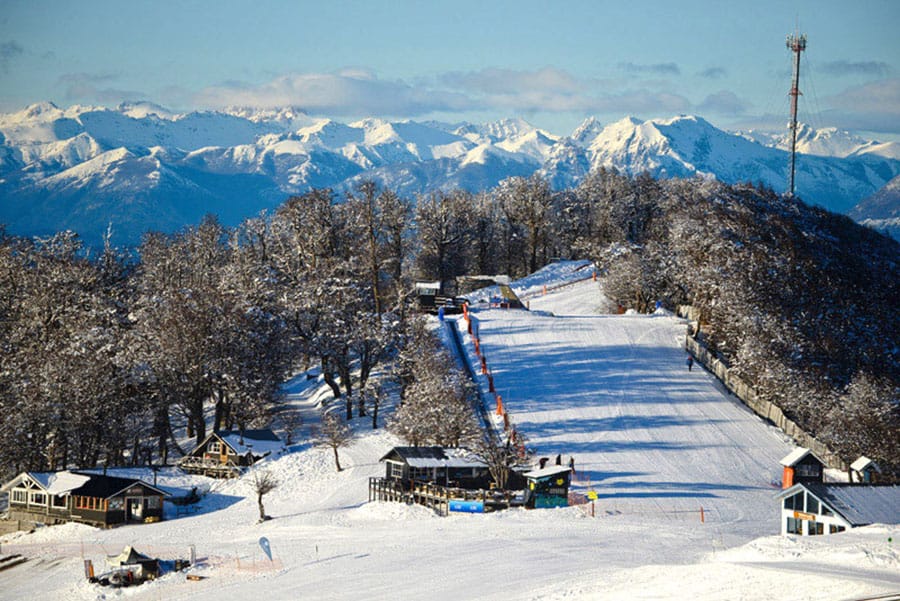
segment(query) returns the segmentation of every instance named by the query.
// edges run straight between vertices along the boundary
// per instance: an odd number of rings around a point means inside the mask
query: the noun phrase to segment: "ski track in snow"
[[[845,600],[900,591],[900,554],[888,539],[896,539],[900,528],[876,526],[809,541],[777,535],[779,513],[771,482],[780,478],[779,459],[793,447],[784,436],[748,411],[698,366],[688,373],[682,347],[685,323],[668,315],[639,316],[577,315],[603,305],[597,283],[587,280],[530,299],[532,311],[478,310],[482,345],[512,420],[541,456],[576,457],[576,491],[595,490],[599,496],[592,519],[589,505],[551,510],[512,510],[484,515],[453,514],[443,519],[421,506],[367,502],[367,479],[384,473],[378,459],[400,441],[384,430],[372,431],[369,420],[354,420],[356,444],[341,451],[342,472],[336,472],[332,452],[303,442],[284,455],[264,460],[256,469],[271,470],[282,484],[263,500],[272,520],[258,525],[256,502],[245,479],[218,482],[165,469],[159,475],[162,487],[211,489],[195,513],[157,523],[98,530],[77,523],[0,537],[0,555],[23,553],[30,561],[0,573],[0,599],[133,599],[138,600],[305,599],[430,600],[618,600],[645,599],[750,600]],[[195,583],[176,573],[128,590],[93,586],[83,578],[83,557],[102,570],[104,555],[117,553],[127,544],[164,559],[186,557],[192,544],[202,562],[190,571],[208,578]],[[286,386],[292,407],[303,416],[305,432],[318,421],[321,384],[302,375]],[[261,535],[269,538],[275,560],[269,563],[257,545]],[[699,522],[699,506],[704,507],[706,523]]]

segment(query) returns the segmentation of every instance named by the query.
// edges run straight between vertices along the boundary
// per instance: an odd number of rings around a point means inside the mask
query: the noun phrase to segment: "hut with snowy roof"
[[[116,477],[83,472],[61,471],[57,472],[23,472],[2,486],[0,490],[9,494],[8,512],[10,519],[28,523],[38,523],[53,524],[74,521],[105,527],[129,522],[155,521],[163,518],[163,499],[167,494],[162,490],[138,479]]]
[[[568,466],[553,465],[530,471],[523,474],[526,481],[525,504],[526,508],[541,508],[564,507],[568,506],[568,492],[572,470]]]
[[[852,528],[876,523],[883,524],[900,524],[900,485],[873,485],[841,483],[801,482],[781,491],[777,496],[781,504],[781,534],[792,534],[808,536],[833,534]]]
[[[471,451],[463,448],[446,448],[438,446],[426,447],[394,447],[379,460],[386,464],[386,479],[404,482],[414,481],[421,482],[428,482],[440,485],[469,489],[487,488],[492,480],[487,464],[473,455]]]
[[[797,483],[820,483],[824,481],[824,463],[815,456],[809,449],[802,447],[798,447],[786,456],[780,462],[783,467],[782,489],[787,489]]]
[[[241,469],[252,465],[262,458],[282,450],[285,445],[271,429],[257,429],[238,431],[226,430],[211,433],[204,439],[189,453],[178,462],[179,467],[185,472],[217,477],[234,477],[240,474]]]
[[[881,471],[877,464],[872,460],[865,456],[861,456],[850,465],[851,474],[856,477],[858,482],[869,484],[878,482]]]

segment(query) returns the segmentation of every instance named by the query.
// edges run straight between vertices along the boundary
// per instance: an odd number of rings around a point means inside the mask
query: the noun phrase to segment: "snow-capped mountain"
[[[634,174],[646,171],[658,177],[704,176],[728,182],[761,181],[780,191],[786,187],[787,155],[776,138],[726,133],[699,117],[685,116],[644,121],[629,117],[605,126],[590,117],[568,137],[559,137],[515,118],[484,124],[394,121],[371,118],[349,123],[310,117],[295,107],[273,110],[241,108],[180,114],[150,103],[129,103],[113,108],[74,106],[65,109],[42,102],[18,112],[0,115],[0,220],[14,234],[43,235],[65,228],[76,230],[93,244],[111,224],[117,241],[134,244],[146,230],[173,231],[211,212],[230,225],[315,187],[331,187],[340,193],[352,189],[362,178],[371,178],[405,195],[459,187],[474,191],[492,188],[505,178],[539,173],[558,188],[577,185],[592,168],[607,167]],[[797,193],[806,200],[843,213],[900,173],[895,148],[858,139],[845,144],[843,133],[808,131],[804,140],[831,140],[831,156],[803,155],[798,162]]]
[[[900,160],[900,143],[870,141],[850,132],[832,127],[816,129],[806,124],[799,124],[797,135],[797,153],[840,158],[870,154]],[[764,145],[788,151],[791,145],[791,139],[789,131],[775,133],[749,130],[738,132],[741,136]]]

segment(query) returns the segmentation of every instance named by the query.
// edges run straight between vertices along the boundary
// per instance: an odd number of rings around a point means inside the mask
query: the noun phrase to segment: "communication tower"
[[[801,93],[799,87],[800,56],[802,51],[806,50],[807,38],[805,34],[794,33],[787,36],[786,45],[794,54],[793,63],[793,69],[792,86],[789,94],[791,97],[791,120],[790,124],[791,136],[791,144],[789,190],[789,196],[793,197],[795,189],[795,176],[796,154],[797,131],[798,127],[797,118],[798,97]]]

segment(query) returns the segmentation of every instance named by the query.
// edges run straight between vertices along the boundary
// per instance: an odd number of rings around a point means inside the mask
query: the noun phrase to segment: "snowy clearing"
[[[482,346],[512,420],[541,456],[576,458],[576,492],[597,491],[593,518],[590,506],[440,517],[423,507],[367,502],[367,478],[384,474],[378,459],[399,441],[384,430],[372,431],[368,420],[356,420],[357,442],[340,454],[345,471],[335,472],[332,451],[300,444],[258,466],[276,474],[281,485],[264,499],[271,521],[257,525],[257,506],[246,480],[217,481],[166,470],[158,473],[161,487],[210,490],[196,509],[179,516],[167,503],[167,521],[105,530],[73,524],[0,537],[0,555],[22,553],[30,561],[0,573],[2,599],[251,599],[263,593],[267,599],[368,599],[372,600],[549,599],[848,600],[900,592],[900,556],[895,543],[900,527],[873,526],[837,535],[802,539],[778,536],[777,482],[780,478],[779,459],[793,448],[787,439],[721,390],[714,378],[701,369],[687,370],[683,348],[684,322],[668,315],[614,316],[595,314],[602,297],[595,281],[587,280],[530,297],[532,311],[478,310]],[[109,589],[90,584],[83,578],[83,557],[101,568],[104,555],[114,555],[127,545],[164,559],[185,558],[194,544],[199,562],[190,572],[207,578],[191,582],[180,572],[131,589]],[[314,423],[321,391],[316,381],[296,380],[288,385],[289,397],[309,425]],[[268,561],[257,543],[262,535],[270,540],[274,561]]]

